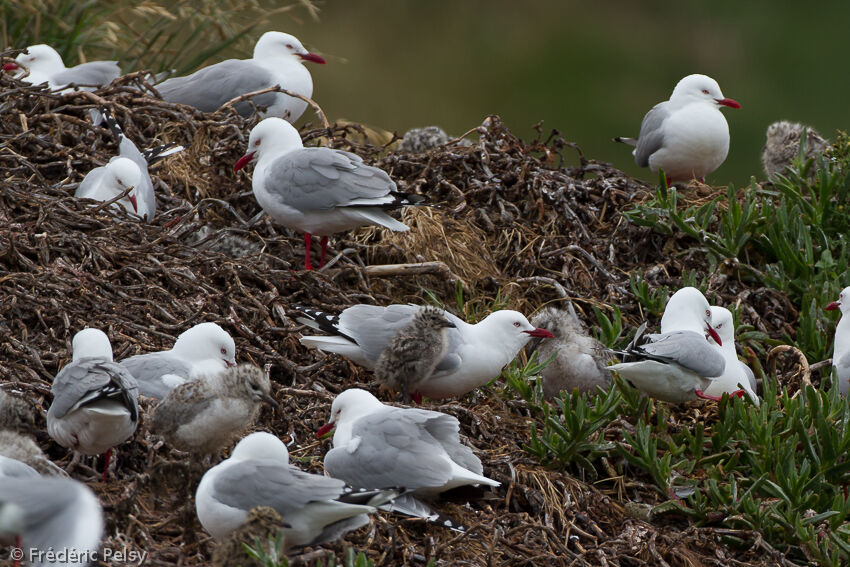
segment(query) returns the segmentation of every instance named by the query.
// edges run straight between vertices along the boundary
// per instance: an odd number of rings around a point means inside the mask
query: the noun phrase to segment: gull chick
[[[151,422],[151,432],[163,436],[168,444],[181,451],[199,454],[211,454],[220,450],[237,437],[254,422],[263,402],[277,408],[278,404],[270,395],[271,385],[269,378],[260,368],[250,364],[242,364],[201,380],[190,381],[171,390],[155,408]]]
[[[15,395],[9,394],[0,387],[0,430],[29,431],[33,431],[36,425],[34,408],[23,398]]]
[[[705,176],[714,171],[724,162],[728,154],[730,138],[727,121],[720,111],[720,107],[741,108],[740,104],[735,100],[724,97],[717,82],[706,75],[694,74],[681,79],[677,84],[669,100],[656,104],[643,118],[638,139],[617,137],[615,141],[635,146],[633,153],[637,166],[648,167],[654,174],[663,168],[668,182],[696,179],[704,180]]]
[[[67,473],[48,459],[41,449],[32,438],[17,432],[0,430],[0,456],[16,460],[30,467],[40,474],[66,477]]]
[[[428,306],[421,309],[415,314],[408,325],[400,330],[389,342],[379,356],[375,366],[375,374],[378,382],[394,391],[400,391],[405,402],[410,401],[410,392],[418,392],[418,387],[431,376],[435,368],[445,354],[448,344],[446,329],[456,328],[455,324],[447,318],[443,309]]]
[[[828,148],[829,144],[816,130],[802,124],[785,121],[777,121],[770,125],[766,132],[766,141],[761,154],[763,167],[768,180],[776,181],[778,175],[785,175],[792,162],[798,158],[803,134],[805,131],[806,137],[806,143],[803,159],[806,160],[819,157]],[[810,174],[810,180],[814,177],[814,167]]]
[[[179,335],[172,349],[158,352],[136,355],[119,362],[125,368],[137,379],[140,395],[158,399],[162,399],[175,387],[188,381],[219,374],[229,367],[235,366],[235,343],[230,334],[215,323],[205,322],[194,326]]]
[[[836,328],[834,342],[833,363],[834,375],[839,387],[842,396],[846,396],[850,387],[850,313],[850,286],[842,290],[837,301],[831,302],[826,306],[824,310],[840,310],[841,316]]]
[[[610,351],[599,341],[587,335],[571,304],[569,311],[551,307],[545,308],[531,319],[531,325],[551,331],[555,338],[545,341],[536,339],[530,344],[532,352],[538,352],[537,362],[542,363],[552,358],[551,362],[540,372],[544,396],[548,399],[556,398],[561,391],[577,390],[580,392],[597,393],[597,387],[608,388],[612,378],[606,364],[611,360]]]

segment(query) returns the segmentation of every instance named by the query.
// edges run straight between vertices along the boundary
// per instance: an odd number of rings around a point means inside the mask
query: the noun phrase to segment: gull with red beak
[[[499,376],[502,370],[533,337],[553,338],[551,331],[533,327],[522,313],[510,310],[500,310],[492,313],[476,324],[470,324],[444,310],[444,318],[455,326],[445,329],[446,346],[440,359],[428,377],[417,383],[411,397],[421,400],[421,396],[439,399],[461,396]],[[346,309],[337,316],[308,308],[295,308],[304,315],[298,321],[332,336],[303,336],[300,343],[328,352],[338,353],[369,369],[374,369],[379,358],[392,339],[408,326],[421,308],[415,305],[392,305],[385,307],[361,304]]]
[[[140,186],[142,173],[137,165],[132,160],[122,157],[116,157],[105,165],[91,170],[84,178],[75,192],[75,198],[85,198],[103,202],[110,201],[130,189],[129,193],[115,203],[131,213],[138,214],[137,188]]]
[[[277,86],[307,97],[312,97],[313,85],[311,74],[302,63],[306,61],[322,64],[327,63],[321,56],[308,52],[297,38],[287,33],[270,31],[262,35],[255,45],[252,59],[243,60],[231,59],[205,67],[188,76],[171,78],[155,86],[164,100],[194,107],[205,112],[213,112],[230,100],[242,95]],[[272,116],[295,122],[303,113],[307,106],[305,101],[277,92],[271,92],[253,97],[251,102],[241,102],[235,105],[236,112],[245,117],[252,115],[254,105],[267,109],[259,114],[263,117]]]
[[[249,137],[249,150],[235,163],[234,172],[251,163],[257,161],[252,181],[254,196],[265,212],[278,224],[305,232],[305,269],[311,270],[310,253],[312,235],[321,236],[321,254],[320,267],[324,265],[329,235],[367,225],[380,225],[394,231],[408,231],[409,227],[387,215],[386,210],[419,203],[423,200],[421,196],[397,192],[395,184],[383,170],[364,164],[361,158],[353,153],[321,147],[304,148],[298,132],[290,123],[278,118],[266,118],[253,128]]]
[[[80,64],[70,68],[66,68],[60,54],[46,43],[27,47],[26,52],[18,55],[13,63],[6,63],[3,67],[3,71],[12,73],[26,83],[36,85],[47,82],[51,90],[59,90],[72,85],[85,85],[81,90],[93,90],[97,87],[109,84],[121,75],[121,71],[116,61],[97,61]],[[24,77],[25,69],[30,73]]]
[[[670,99],[654,106],[643,118],[638,139],[618,137],[615,141],[635,146],[633,153],[637,166],[648,167],[656,174],[662,168],[669,182],[696,179],[704,180],[705,176],[714,171],[725,161],[729,150],[730,136],[727,122],[719,107],[742,108],[737,101],[724,97],[717,82],[706,75],[694,74],[681,79],[674,89]]]
[[[712,315],[709,303],[700,291],[692,287],[684,287],[670,297],[661,320],[661,333],[644,335],[645,322],[638,330],[632,343],[621,353],[624,362],[608,366],[637,389],[656,399],[671,402],[682,402],[699,398],[720,399],[703,393],[715,378],[723,375],[726,363],[724,357],[708,341],[706,335],[710,336],[718,346],[722,346],[723,341],[711,325]]]
[[[842,316],[836,327],[834,350],[832,359],[835,375],[841,394],[846,396],[850,387],[850,314],[850,287],[846,287],[840,294],[838,300],[830,303],[826,306],[824,310],[840,310]]]

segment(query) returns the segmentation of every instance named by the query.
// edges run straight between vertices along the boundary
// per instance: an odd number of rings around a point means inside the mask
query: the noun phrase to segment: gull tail
[[[149,166],[153,165],[166,157],[167,157],[185,150],[184,146],[171,142],[150,148],[143,151],[142,154]]]
[[[100,116],[103,123],[110,129],[117,144],[120,145],[124,138],[123,131],[109,108],[105,107],[99,107]]]
[[[637,140],[633,138],[623,137],[616,137],[612,139],[614,142],[623,143],[632,146],[636,146],[637,144]]]
[[[390,503],[400,496],[406,490],[402,488],[376,489],[368,489],[346,486],[342,495],[337,498],[338,501],[350,504],[356,504],[365,506],[378,507]]]
[[[296,321],[309,327],[329,334],[336,335],[340,334],[338,329],[339,321],[339,316],[308,307],[304,306],[293,306],[293,309],[305,316],[303,317],[297,317]]]
[[[379,506],[379,509],[390,512],[400,514],[411,517],[420,518],[430,523],[441,526],[460,533],[465,533],[468,528],[462,524],[442,514],[435,512],[422,502],[409,494],[404,494],[389,503]]]

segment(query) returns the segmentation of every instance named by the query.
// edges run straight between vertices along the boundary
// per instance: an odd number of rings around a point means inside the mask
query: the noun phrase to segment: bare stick
[[[313,108],[326,129],[330,129],[330,125],[325,114],[316,102],[310,98],[300,94],[282,88],[278,85],[275,86],[244,94],[234,98],[223,104],[220,108],[230,107],[238,103],[254,97],[260,95],[272,92],[279,92],[304,101]]]

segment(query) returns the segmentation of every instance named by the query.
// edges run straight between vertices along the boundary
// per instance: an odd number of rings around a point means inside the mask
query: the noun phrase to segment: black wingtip
[[[426,197],[421,195],[396,192],[393,191],[389,193],[393,198],[392,202],[381,205],[384,208],[397,208],[403,206],[429,206],[429,204],[425,203]]]
[[[121,127],[120,127],[110,109],[102,105],[99,109],[101,116],[111,131],[117,143],[120,144],[124,136]]]
[[[153,165],[164,158],[184,150],[185,149],[182,145],[172,142],[150,148],[143,151],[142,154],[149,166]]]

